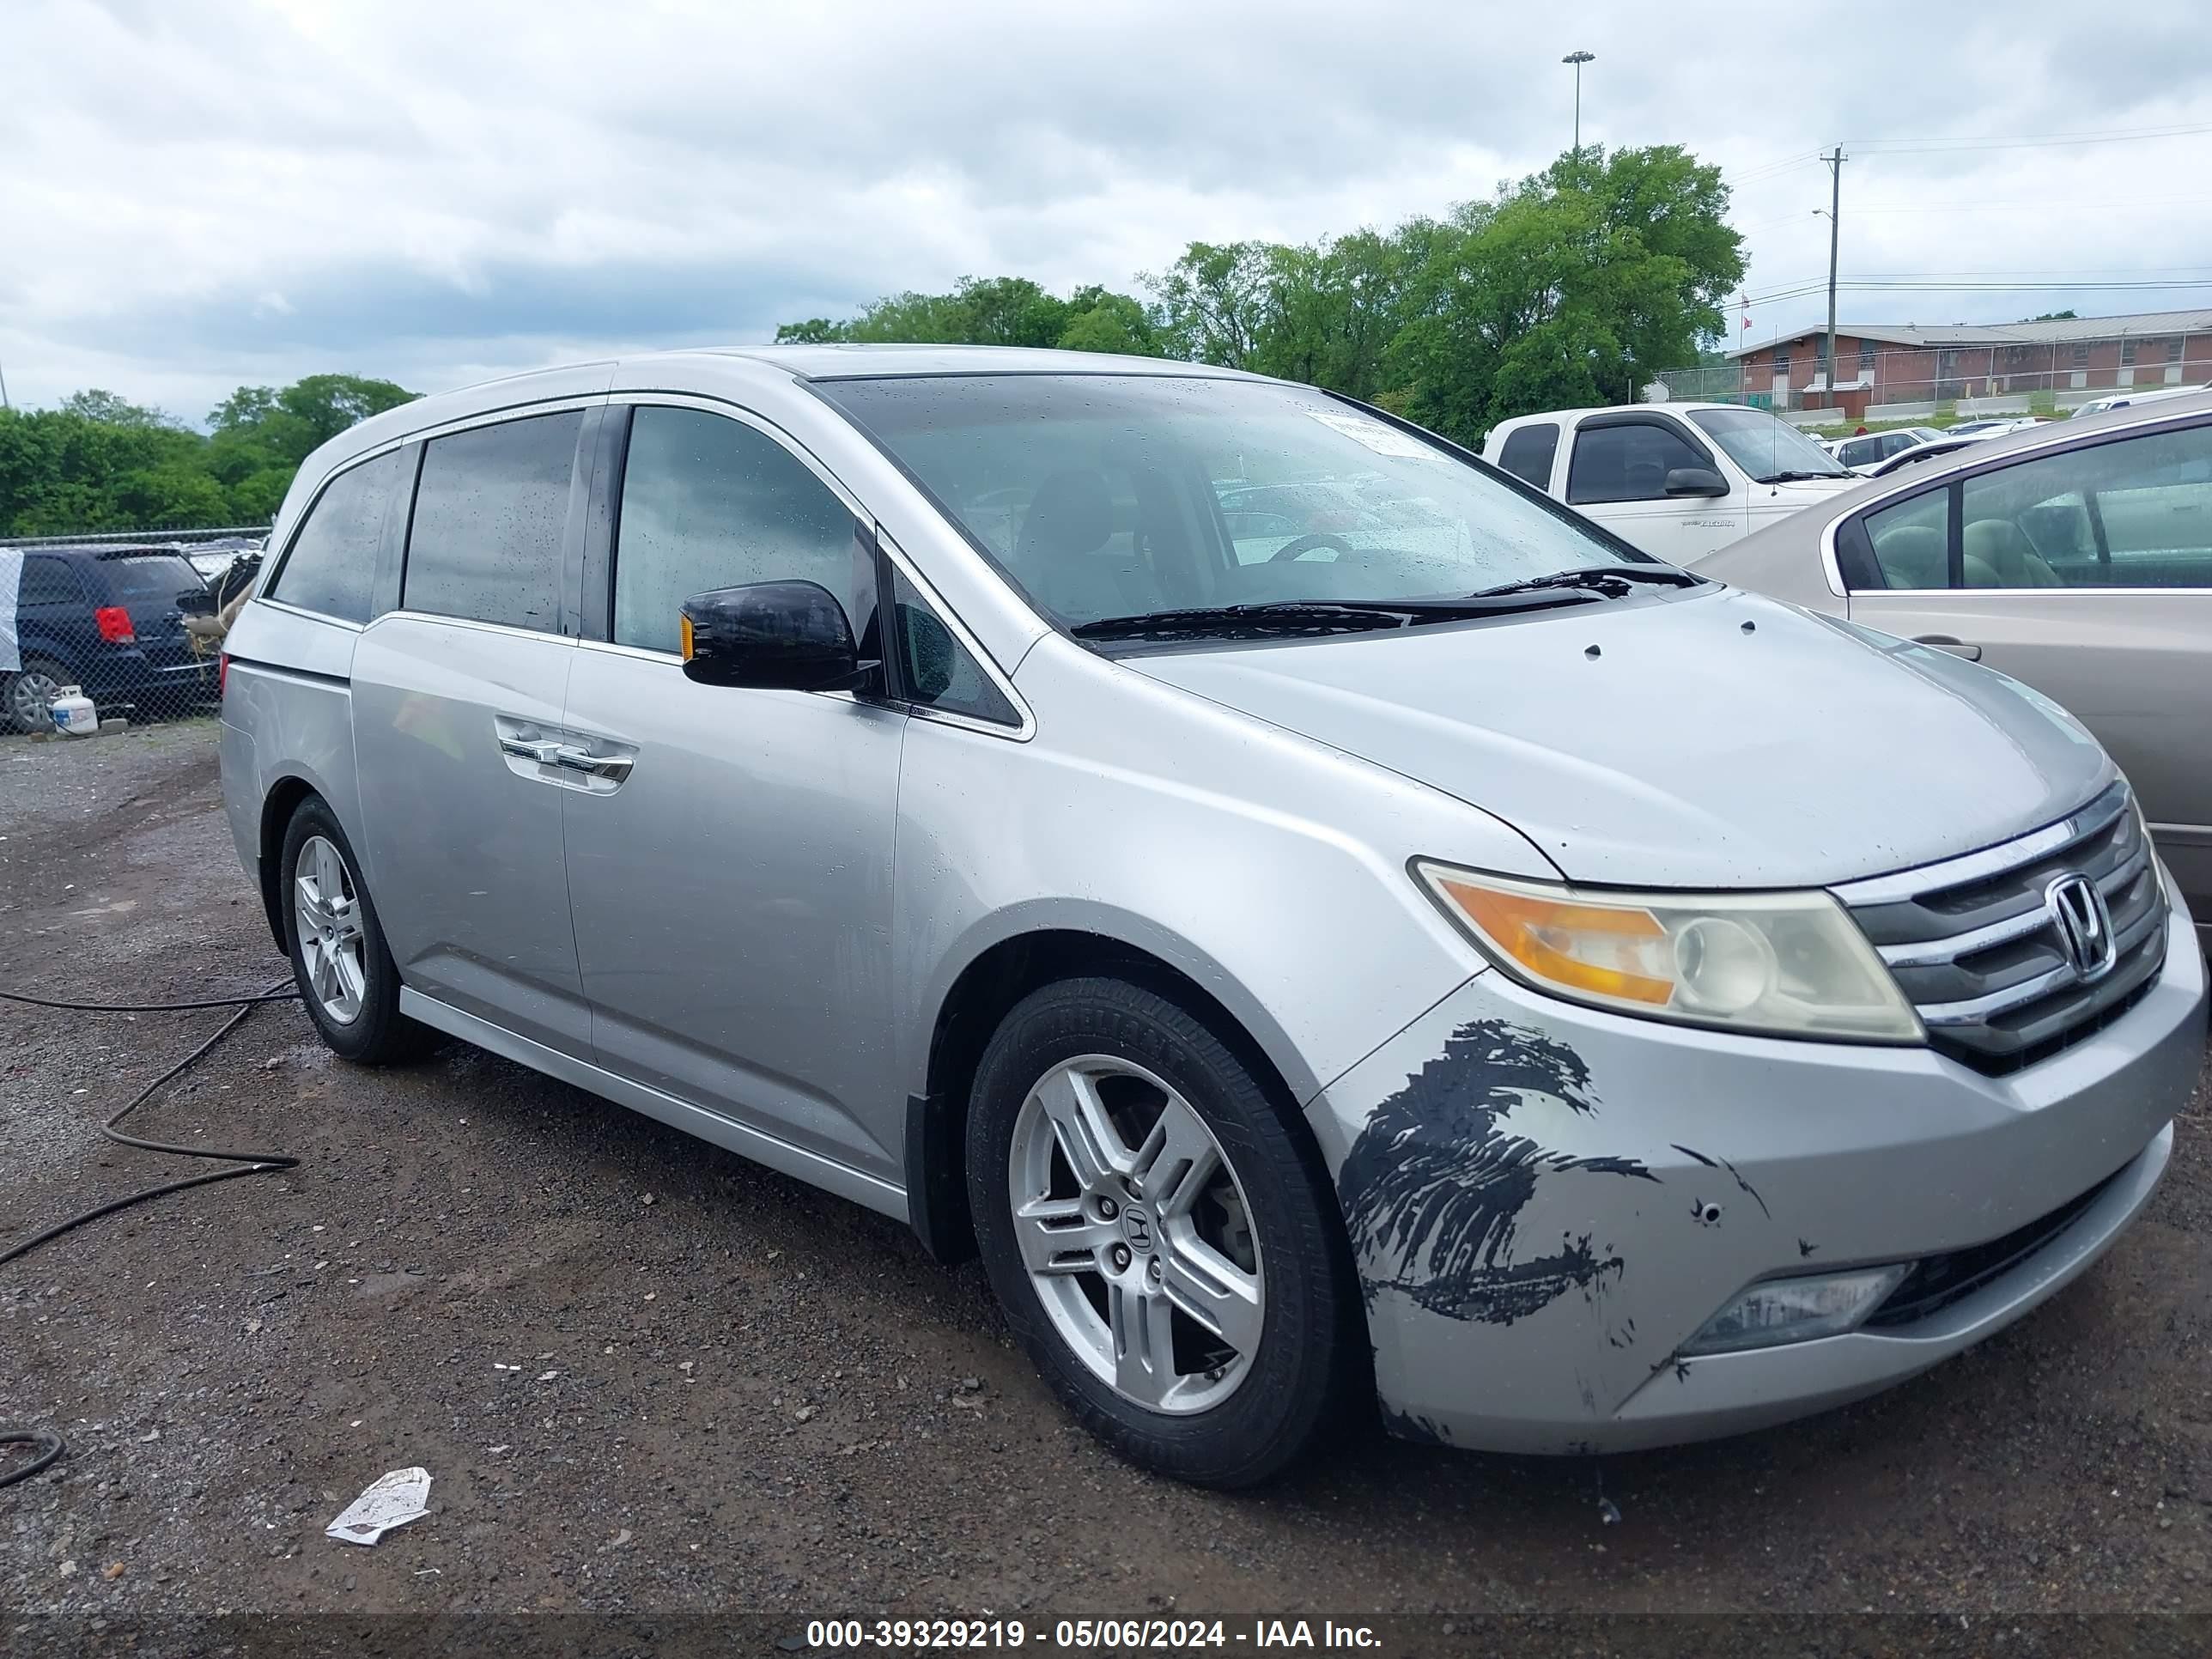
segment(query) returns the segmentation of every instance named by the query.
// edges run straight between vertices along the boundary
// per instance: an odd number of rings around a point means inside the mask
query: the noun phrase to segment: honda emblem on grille
[[[2117,953],[2110,915],[2103,894],[2091,879],[2078,874],[2068,874],[2052,882],[2046,890],[2045,900],[2062,950],[2080,979],[2085,983],[2100,978],[2113,966]]]

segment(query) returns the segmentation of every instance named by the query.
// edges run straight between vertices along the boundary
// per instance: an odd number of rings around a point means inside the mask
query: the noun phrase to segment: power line
[[[1866,152],[1888,155],[1923,154],[1984,150],[2059,147],[2170,138],[2212,132],[2212,124],[2194,124],[2064,134],[2006,137],[1995,136],[1923,138],[1863,138],[1846,141]]]

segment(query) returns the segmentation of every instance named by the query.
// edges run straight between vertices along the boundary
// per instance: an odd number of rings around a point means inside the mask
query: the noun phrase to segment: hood
[[[2088,732],[2039,692],[1958,658],[1737,590],[1718,588],[1654,599],[1607,602],[1506,621],[1124,659],[1132,670],[1416,779],[1507,821],[1529,837],[1569,879],[1588,884],[1726,888],[1822,885],[1925,863],[1991,844],[2057,819],[2098,793],[2114,769]],[[1449,848],[1407,848],[1448,858]]]
[[[1770,485],[1753,483],[1750,498],[1753,511],[1788,511],[1827,499],[1856,488],[1866,481],[1863,477],[1854,474],[1832,478],[1794,480]]]

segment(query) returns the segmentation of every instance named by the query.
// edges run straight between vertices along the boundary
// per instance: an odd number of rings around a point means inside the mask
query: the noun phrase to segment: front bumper
[[[1934,1364],[2018,1317],[2085,1270],[2145,1206],[2172,1152],[2171,1119],[2192,1091],[2205,1046],[2205,969],[2186,911],[2175,905],[2160,980],[2126,1016],[2046,1061],[2002,1079],[1984,1077],[1928,1050],[1741,1037],[1616,1016],[1530,993],[1494,970],[1480,974],[1325,1091],[1308,1112],[1336,1180],[1364,1290],[1384,1416],[1400,1433],[1475,1449],[1559,1453],[1621,1449],[1703,1438],[1770,1425],[1869,1394]],[[2004,1237],[2102,1183],[2097,1196],[2035,1250],[1960,1297],[1909,1322],[1781,1346],[1686,1359],[1677,1352],[1723,1304],[1755,1279],[1939,1255]]]

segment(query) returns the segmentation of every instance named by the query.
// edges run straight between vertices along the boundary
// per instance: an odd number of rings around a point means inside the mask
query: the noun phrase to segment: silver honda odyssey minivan
[[[1674,1442],[1766,1425],[1881,1389],[2001,1328],[2082,1273],[2146,1206],[2204,1045],[2205,964],[2124,777],[2081,725],[2042,696],[1977,665],[1658,564],[1461,449],[1382,413],[1306,388],[1187,363],[973,349],[821,347],[681,353],[536,373],[419,401],[362,422],[307,459],[275,526],[267,577],[228,639],[222,775],[236,844],[328,1045],[370,1064],[456,1036],[903,1220],[945,1260],[980,1251],[1013,1333],[1081,1421],[1143,1465],[1224,1486],[1265,1478],[1330,1427],[1376,1408],[1397,1433],[1455,1446],[1570,1454]]]

